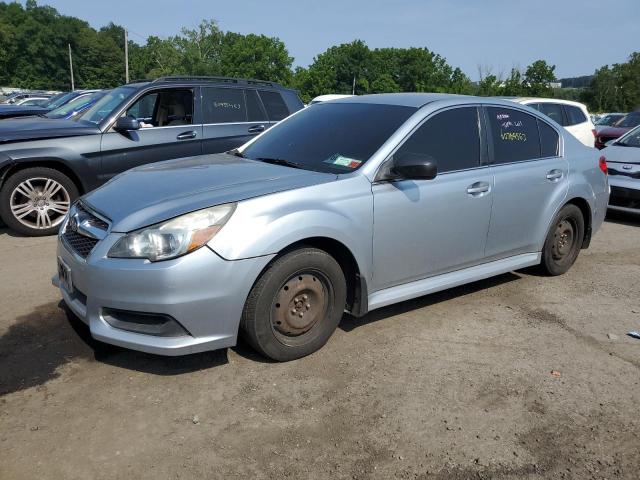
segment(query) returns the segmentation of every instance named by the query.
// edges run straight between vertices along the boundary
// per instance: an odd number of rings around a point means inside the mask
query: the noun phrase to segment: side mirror
[[[393,165],[391,169],[392,173],[406,179],[423,180],[429,180],[434,179],[437,175],[437,166],[435,161],[432,157],[423,154],[406,152],[398,156],[394,156]]]
[[[138,120],[134,118],[127,116],[122,117],[118,118],[114,127],[115,131],[124,132],[134,130],[140,130],[140,124]]]

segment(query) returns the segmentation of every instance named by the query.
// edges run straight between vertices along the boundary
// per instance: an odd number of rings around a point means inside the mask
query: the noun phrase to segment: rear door
[[[201,125],[194,123],[194,88],[180,88],[168,89],[164,88],[148,92],[137,99],[123,114],[137,119],[141,126],[139,130],[124,132],[115,131],[112,126],[102,137],[101,151],[102,155],[103,179],[107,179],[125,170],[148,163],[201,154],[201,144],[202,130]]]
[[[227,151],[240,146],[268,128],[270,124],[264,108],[256,90],[249,88],[209,87],[202,87],[203,137],[203,153],[218,153]]]
[[[493,205],[486,249],[487,259],[493,260],[519,254],[539,251],[551,220],[564,201],[568,188],[568,164],[560,154],[560,136],[558,131],[549,124],[521,110],[499,106],[485,107],[485,119],[489,136],[489,157],[494,178]]]

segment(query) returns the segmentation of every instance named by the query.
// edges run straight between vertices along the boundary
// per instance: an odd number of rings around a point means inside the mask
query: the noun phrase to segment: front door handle
[[[181,133],[180,134],[176,136],[177,140],[185,140],[192,139],[196,138],[197,134],[195,131],[189,131]]]
[[[475,196],[482,196],[490,191],[490,184],[486,182],[475,182],[466,189],[468,195]]]
[[[553,169],[546,174],[546,179],[551,181],[553,182],[557,181],[562,178],[563,174],[563,172],[562,171],[557,169]]]
[[[249,133],[257,133],[261,132],[265,130],[265,126],[263,125],[257,125],[250,127],[248,130]]]

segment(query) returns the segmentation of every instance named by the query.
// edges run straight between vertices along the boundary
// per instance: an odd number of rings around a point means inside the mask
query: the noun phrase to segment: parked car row
[[[233,346],[241,334],[263,355],[281,361],[302,357],[324,346],[346,311],[357,317],[384,306],[535,264],[549,276],[566,273],[604,221],[609,193],[606,158],[538,110],[512,101],[442,94],[390,94],[357,96],[314,104],[269,127],[301,105],[293,92],[262,83],[236,82],[231,88],[208,80],[163,80],[113,89],[78,121],[73,138],[65,131],[65,143],[46,143],[48,151],[70,151],[68,164],[79,164],[88,189],[111,177],[110,182],[81,197],[59,221],[57,286],[68,309],[86,323],[96,340],[161,355],[179,355]],[[34,173],[21,169],[9,187],[27,204]],[[177,154],[182,141],[200,155],[136,167],[112,178],[128,162],[133,166]],[[57,175],[56,183],[44,183],[44,193],[60,193],[67,180]],[[63,204],[68,207],[72,185]]]
[[[221,78],[181,77],[165,77],[149,82],[132,83],[106,92],[73,92],[74,97],[58,108],[41,115],[0,121],[0,217],[12,229],[27,235],[49,235],[55,233],[73,201],[79,196],[96,188],[120,172],[148,163],[182,157],[227,151],[237,147],[304,106],[295,92],[270,82]]]

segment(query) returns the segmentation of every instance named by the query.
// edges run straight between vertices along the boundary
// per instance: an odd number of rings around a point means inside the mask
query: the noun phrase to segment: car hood
[[[112,221],[112,232],[128,232],[200,209],[292,189],[324,183],[336,180],[337,175],[316,172],[263,163],[226,154],[215,154],[167,161],[136,168],[120,174],[98,189],[83,197],[83,202]]]
[[[86,122],[78,122],[70,120],[54,119],[32,116],[34,117],[25,117],[0,120],[0,143],[5,143],[15,141],[36,140],[41,139],[72,136],[99,134],[100,130],[97,126]]]

